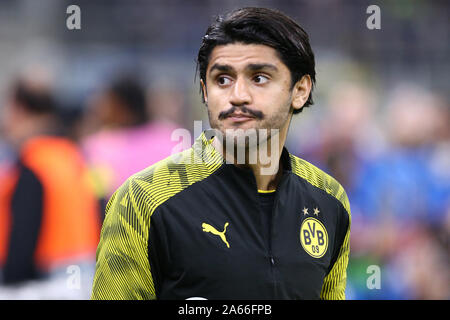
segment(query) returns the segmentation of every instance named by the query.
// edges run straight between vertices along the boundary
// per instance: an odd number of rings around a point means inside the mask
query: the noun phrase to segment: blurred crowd
[[[170,155],[178,142],[171,139],[171,135],[177,125],[154,112],[149,106],[147,89],[136,76],[122,75],[94,91],[85,101],[85,105],[76,117],[57,101],[49,79],[42,70],[32,70],[13,81],[3,102],[1,130],[3,142],[0,176],[1,181],[0,196],[0,299],[89,299],[95,264],[95,254],[107,202],[114,192],[129,176]],[[171,108],[168,98],[166,107]]]

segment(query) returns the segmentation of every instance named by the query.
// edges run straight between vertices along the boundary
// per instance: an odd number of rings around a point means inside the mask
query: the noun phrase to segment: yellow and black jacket
[[[269,228],[264,228],[264,220],[255,179],[251,171],[227,163],[214,148],[204,131],[190,149],[170,157],[130,177],[112,196],[106,208],[106,215],[97,252],[96,272],[93,285],[92,299],[186,299],[192,297],[214,299],[344,299],[349,251],[350,211],[348,199],[342,186],[334,179],[309,163],[292,155],[284,148],[282,155],[283,175],[276,191]]]

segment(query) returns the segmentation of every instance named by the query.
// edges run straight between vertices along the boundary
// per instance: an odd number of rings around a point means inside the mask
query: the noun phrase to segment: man
[[[335,180],[307,162],[289,154],[284,145],[291,117],[312,103],[311,92],[315,79],[314,60],[307,34],[293,20],[276,11],[260,8],[243,8],[220,18],[208,28],[198,54],[198,66],[202,92],[214,133],[203,132],[191,149],[170,157],[129,178],[110,199],[97,253],[97,262],[92,299],[186,299],[192,297],[214,299],[345,299],[346,270],[349,252],[350,208],[345,191]]]
[[[92,269],[99,237],[100,225],[98,202],[86,179],[87,175],[86,167],[77,146],[67,139],[59,135],[57,108],[50,90],[47,85],[37,80],[25,77],[16,83],[11,92],[2,116],[2,128],[8,141],[17,152],[17,163],[1,177],[0,198],[0,254],[1,284],[14,286],[19,285],[26,285],[27,281],[46,280],[57,274],[66,274],[66,267],[75,264]],[[43,292],[33,294],[45,296]],[[66,288],[62,285],[61,292]],[[60,299],[63,294],[57,294]]]

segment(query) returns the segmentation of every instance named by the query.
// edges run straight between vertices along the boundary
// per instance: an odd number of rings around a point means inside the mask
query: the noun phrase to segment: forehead
[[[224,65],[228,65],[236,69],[244,68],[250,64],[271,64],[277,67],[281,67],[287,68],[280,59],[278,53],[274,48],[265,45],[255,44],[231,43],[233,44],[219,45],[214,48],[211,53],[207,69],[207,72],[214,64]]]

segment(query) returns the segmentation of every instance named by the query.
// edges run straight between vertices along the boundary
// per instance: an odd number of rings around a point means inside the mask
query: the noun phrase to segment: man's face
[[[291,108],[292,102],[291,77],[289,69],[279,58],[275,49],[265,45],[235,43],[217,46],[212,50],[206,74],[206,84],[203,88],[208,109],[208,113],[211,127],[218,130],[225,136],[230,136],[230,129],[268,129],[268,136],[270,136],[270,129],[277,129],[283,132],[287,130],[293,109]]]

